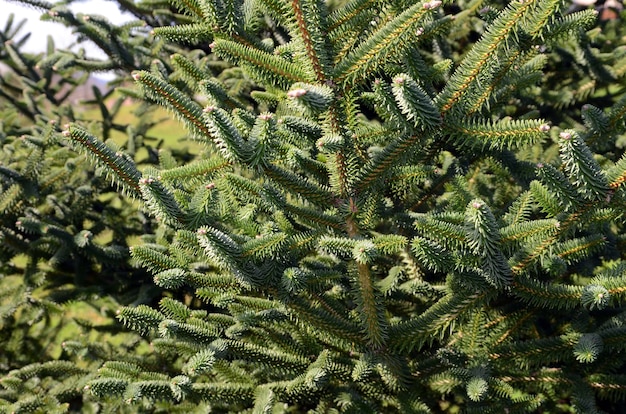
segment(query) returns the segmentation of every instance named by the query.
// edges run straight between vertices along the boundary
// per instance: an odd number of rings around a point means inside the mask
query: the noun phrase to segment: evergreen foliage
[[[372,1],[321,2],[313,0],[179,1],[145,16],[156,38],[126,36],[131,27],[113,28],[92,17],[77,19],[59,5],[48,12],[96,42],[111,58],[102,64],[73,59],[62,66],[75,69],[114,68],[133,80],[137,89],[124,89],[126,96],[168,109],[205,149],[192,161],[161,150],[142,164],[130,143],[119,152],[100,141],[115,124],[105,120],[100,128],[72,115],[66,105],[52,101],[53,116],[40,113],[28,92],[5,111],[33,113],[27,136],[19,127],[3,122],[2,211],[2,284],[11,280],[23,298],[40,288],[51,296],[32,303],[10,292],[3,312],[14,317],[8,333],[25,332],[18,306],[33,312],[38,306],[55,309],[60,306],[57,267],[72,266],[71,290],[96,289],[107,299],[71,297],[92,305],[103,299],[116,306],[119,325],[87,326],[105,339],[66,341],[63,355],[10,367],[0,381],[0,411],[91,410],[142,412],[328,412],[332,413],[539,412],[620,412],[626,399],[626,327],[626,262],[624,241],[626,105],[626,15],[605,21],[592,10],[575,11],[557,0],[515,0],[511,2]],[[112,245],[94,243],[85,222],[103,197],[95,188],[118,189],[125,211],[92,219],[99,232],[109,228],[114,234]],[[5,41],[6,56],[21,74],[38,73]],[[88,158],[114,186],[109,188],[82,163]],[[88,280],[95,270],[104,276],[111,269],[106,283]],[[50,69],[50,53],[39,57],[41,71]],[[23,270],[13,263],[19,252],[28,258]],[[144,4],[119,3],[139,15]],[[129,246],[129,236],[141,234],[141,243]],[[56,188],[49,174],[65,174]],[[120,268],[134,275],[120,281]],[[139,297],[131,301],[123,296],[131,291]],[[80,205],[82,190],[91,197]],[[145,268],[153,281],[141,280]]]
[[[93,66],[78,54],[56,50],[53,41],[49,40],[47,53],[39,56],[23,52],[22,47],[28,36],[22,36],[19,29],[22,25],[10,18],[1,35],[5,48],[0,51],[3,69],[0,79],[0,146],[0,304],[0,363],[2,375],[0,397],[0,412],[66,412],[81,407],[86,411],[98,405],[88,400],[83,390],[96,369],[122,349],[129,350],[146,345],[138,335],[127,332],[116,322],[115,313],[121,304],[148,303],[160,297],[161,291],[152,284],[151,275],[129,264],[129,243],[152,231],[155,223],[141,212],[134,201],[120,195],[109,179],[118,175],[110,175],[107,170],[121,164],[129,173],[131,184],[118,182],[118,187],[131,194],[140,173],[135,169],[157,161],[157,147],[149,144],[154,138],[147,132],[159,121],[154,121],[150,110],[133,125],[122,125],[116,119],[126,100],[93,87],[93,99],[83,98],[81,111],[75,111],[78,90],[90,74],[84,70]],[[86,156],[78,154],[63,142],[62,125],[70,121],[79,121],[108,142],[92,141],[95,159],[100,151],[117,162],[95,170]],[[50,63],[55,53],[76,60],[66,67]],[[101,120],[83,118],[88,108],[100,113]],[[123,154],[112,139],[122,136]],[[132,52],[133,42],[123,46],[127,53]]]

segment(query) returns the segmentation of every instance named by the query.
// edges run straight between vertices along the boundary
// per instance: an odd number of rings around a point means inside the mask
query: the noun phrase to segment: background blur
[[[68,49],[75,41],[74,37],[71,30],[66,28],[61,24],[41,21],[40,17],[43,11],[5,0],[0,0],[0,27],[4,27],[9,16],[12,12],[18,21],[24,19],[29,20],[23,30],[24,34],[31,32],[31,36],[24,50],[31,52],[40,52],[45,50],[46,41],[48,34],[54,37],[57,49]],[[86,1],[75,2],[70,8],[75,12],[104,15],[108,20],[114,23],[122,23],[132,20],[133,16],[129,14],[122,14],[114,3],[103,0],[84,0]],[[78,47],[84,48],[90,57],[101,57],[100,52],[94,45],[89,42],[83,42]]]

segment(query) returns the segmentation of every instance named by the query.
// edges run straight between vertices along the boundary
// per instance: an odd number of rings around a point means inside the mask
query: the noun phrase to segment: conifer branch
[[[560,151],[566,173],[573,179],[579,190],[586,196],[598,201],[606,199],[608,189],[608,185],[604,177],[604,173],[594,159],[589,149],[575,131],[564,131],[560,133]]]
[[[473,200],[468,206],[466,210],[466,228],[468,232],[469,247],[473,250],[475,254],[482,256],[482,269],[485,273],[488,282],[498,288],[503,288],[510,284],[512,277],[511,269],[499,247],[500,238],[495,218],[490,210],[482,200]]]
[[[22,198],[23,190],[22,186],[16,183],[15,183],[3,192],[0,196],[0,213],[6,214],[12,211],[17,211],[23,202]]]
[[[570,286],[558,284],[550,285],[528,278],[519,277],[515,279],[514,288],[514,294],[526,302],[538,308],[559,309],[563,309],[570,310],[580,306],[583,288],[579,286]]]
[[[331,187],[337,195],[344,199],[348,197],[348,195],[352,193],[351,189],[352,187],[351,183],[352,179],[349,160],[344,151],[338,151],[331,159],[332,161],[328,163],[328,168],[330,175],[330,180]]]
[[[254,72],[259,73],[262,79],[271,79],[270,83],[276,87],[288,88],[292,83],[299,82],[308,82],[313,81],[298,66],[282,58],[254,48],[223,39],[216,39],[212,44],[212,48],[215,53],[238,64],[248,64],[254,68]]]
[[[531,146],[544,138],[550,127],[542,120],[504,120],[497,122],[471,120],[464,120],[462,123],[448,122],[445,128],[450,134],[459,146],[480,147],[499,150],[508,149],[518,149]]]
[[[409,149],[416,146],[423,141],[423,137],[416,135],[404,135],[397,138],[385,147],[384,151],[380,152],[375,158],[363,166],[355,180],[355,188],[360,192],[369,187],[375,181],[383,177],[386,172],[396,163],[398,159],[405,155]]]
[[[426,2],[413,5],[383,26],[341,61],[336,66],[334,77],[337,82],[346,82],[350,84],[359,83],[368,79],[371,74],[389,60],[391,56],[396,55],[405,50],[410,46],[406,41],[419,27],[429,10],[437,7],[441,3],[435,2]]]
[[[70,143],[76,148],[94,160],[97,164],[102,166],[107,174],[129,195],[134,197],[139,198],[141,194],[141,190],[139,185],[140,173],[136,168],[134,164],[127,159],[123,154],[114,152],[113,150],[81,128],[74,124],[69,124],[62,134],[67,138],[71,139]]]
[[[172,0],[172,2],[176,4],[181,11],[188,13],[197,18],[207,17],[203,11],[202,4],[206,2],[199,3],[201,2],[194,0]],[[210,1],[205,3],[211,3]]]
[[[226,234],[217,229],[207,226],[205,226],[197,230],[198,243],[204,250],[206,257],[219,268],[229,272],[245,286],[250,285],[252,281],[246,271],[242,269],[240,262],[238,259],[241,255],[241,247],[231,238]]]
[[[441,117],[433,102],[423,89],[409,76],[405,74],[400,74],[393,79],[393,85],[392,90],[397,104],[402,112],[409,121],[413,121],[414,127],[421,131],[438,129],[441,123]]]
[[[607,175],[607,179],[609,183],[609,186],[612,191],[616,191],[626,180],[626,157],[622,157],[616,164],[615,166],[608,171]]]
[[[389,328],[389,346],[394,348],[399,352],[411,352],[422,347],[426,343],[432,340],[432,337],[437,334],[443,335],[445,329],[454,324],[456,320],[466,313],[471,311],[477,304],[485,304],[493,297],[493,293],[485,292],[478,292],[472,293],[464,292],[456,295],[448,295],[441,299],[424,313],[414,319],[394,325]]]
[[[429,269],[440,272],[444,272],[453,268],[454,264],[454,257],[441,246],[433,241],[416,236],[411,243],[411,251],[419,261],[421,265]]]
[[[309,324],[314,327],[316,327],[322,332],[331,332],[338,338],[344,340],[348,344],[352,344],[357,345],[362,343],[362,333],[358,326],[340,316],[334,314],[334,310],[330,313],[317,307],[312,306],[301,298],[295,298],[286,305],[298,316],[300,324]]]
[[[139,83],[146,94],[171,110],[182,119],[189,128],[196,139],[203,141],[212,136],[211,132],[208,127],[204,122],[202,108],[174,87],[150,73],[145,71],[140,71],[133,74],[133,79]]]
[[[555,22],[555,12],[564,6],[559,1],[553,0],[546,1],[537,2],[532,14],[527,18],[523,22],[525,28],[532,37],[539,37],[543,36],[543,31],[549,29]]]
[[[180,264],[171,257],[158,250],[157,246],[143,245],[131,246],[130,251],[133,259],[137,260],[141,265],[146,267],[154,273],[158,273],[164,271],[180,267]]]
[[[502,99],[502,92],[498,93],[498,89],[506,88],[506,94],[513,93],[513,89],[519,89],[528,84],[534,84],[541,80],[541,74],[539,70],[545,61],[545,57],[542,59],[531,59],[535,53],[525,53],[521,50],[513,50],[506,62],[494,77],[493,81],[483,90],[481,95],[475,101],[475,105],[467,110],[467,115],[471,116],[485,107],[489,108],[490,102],[498,99]],[[521,67],[522,60],[530,60],[530,62]],[[512,74],[514,65],[519,68]]]
[[[178,167],[158,171],[160,176],[163,181],[168,182],[185,179],[200,178],[204,179],[209,178],[217,172],[230,169],[231,163],[218,158],[209,158],[200,160]]]
[[[475,88],[480,88],[481,77],[487,77],[488,73],[482,73],[493,69],[496,64],[491,60],[496,59],[498,49],[502,47],[513,35],[518,26],[522,24],[526,17],[534,8],[534,1],[517,1],[510,4],[500,13],[498,17],[487,29],[480,41],[475,44],[451,78],[446,87],[437,97],[437,101],[442,114],[446,114],[456,105],[472,90],[472,84],[476,84]],[[463,101],[464,107],[470,107],[471,101]]]
[[[310,226],[311,223],[316,223],[321,226],[341,230],[344,228],[344,224],[340,219],[335,216],[321,213],[315,209],[300,207],[289,203],[284,206],[285,210],[301,220],[303,224]]]
[[[560,360],[573,357],[572,353],[572,349],[581,335],[579,334],[570,334],[568,335],[562,335],[558,337],[552,337],[532,340],[520,341],[498,347],[488,354],[490,359],[495,360],[506,358],[515,358],[519,360],[532,356],[533,365],[539,365],[553,363]]]
[[[626,96],[617,102],[612,108],[609,114],[609,123],[612,128],[619,128],[619,130],[624,131],[626,128],[626,122],[624,122],[626,119]]]
[[[321,205],[330,205],[332,198],[332,194],[325,188],[300,177],[298,177],[284,169],[274,164],[268,163],[264,168],[265,174],[274,181],[295,194],[300,196],[314,204]]]
[[[328,20],[329,22],[327,30],[330,34],[337,29],[346,27],[349,21],[358,19],[363,16],[365,11],[376,8],[378,0],[353,0],[348,2],[329,16]]]
[[[576,211],[570,214],[564,219],[554,224],[557,230],[554,234],[549,236],[538,242],[532,247],[532,251],[525,253],[524,255],[515,265],[511,266],[511,270],[515,275],[520,274],[530,265],[536,261],[539,257],[555,243],[557,242],[559,236],[567,232],[571,227],[575,225],[578,219],[594,207],[591,203],[588,203],[583,205]]]
[[[626,378],[624,375],[592,374],[587,379],[589,385],[603,397],[616,401],[623,399],[626,395]]]
[[[234,108],[245,109],[244,105],[229,95],[222,84],[216,79],[210,78],[203,78],[199,83],[199,87],[205,95],[213,100],[215,105],[220,104],[230,109],[236,109]]]
[[[132,329],[144,334],[151,330],[156,330],[160,324],[165,318],[161,313],[145,305],[140,305],[134,308],[128,307],[124,307],[117,312],[117,318],[125,325]]]
[[[184,224],[184,214],[181,208],[171,192],[160,181],[160,177],[149,176],[140,179],[139,182],[143,199],[150,213],[155,215],[157,219],[174,227],[177,227]]]
[[[193,392],[199,399],[207,401],[218,401],[225,404],[244,403],[250,402],[254,400],[254,393],[256,386],[253,384],[216,382],[218,383],[193,383],[192,388]]]
[[[367,263],[357,263],[357,267],[359,290],[359,301],[361,305],[363,331],[368,339],[369,343],[376,348],[383,347],[387,339],[386,327],[383,313],[381,309],[374,291],[371,272]]]
[[[260,363],[267,366],[276,366],[287,371],[296,372],[308,366],[310,362],[305,356],[285,352],[284,350],[272,349],[257,345],[235,340],[227,340],[225,343],[229,352],[234,358],[247,360],[253,362]]]
[[[306,52],[318,82],[322,82],[329,78],[329,63],[333,60],[326,56],[328,49],[324,43],[323,30],[324,20],[324,14],[320,7],[323,3],[319,3],[315,0],[292,0],[291,5],[300,35],[306,49]]]
[[[210,26],[203,23],[199,24],[191,24],[183,25],[158,27],[153,29],[155,35],[169,40],[174,42],[198,44],[204,41],[212,40],[213,36],[213,32]]]
[[[567,210],[578,207],[580,203],[577,191],[564,175],[561,171],[557,170],[553,165],[540,163],[537,166],[537,173],[543,184],[547,186],[550,192],[555,195],[560,205]]]
[[[242,246],[242,257],[254,257],[261,260],[276,259],[281,252],[285,250],[286,246],[286,241],[288,236],[284,233],[276,233],[255,239],[248,242]]]
[[[242,163],[250,159],[250,149],[248,145],[245,141],[241,133],[230,116],[225,110],[209,105],[203,109],[205,122],[210,131],[214,143],[225,159]]]

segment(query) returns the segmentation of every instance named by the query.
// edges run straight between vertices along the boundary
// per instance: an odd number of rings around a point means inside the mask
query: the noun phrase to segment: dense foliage
[[[77,52],[49,50],[38,57],[20,53],[16,30],[9,24],[0,58],[12,69],[0,86],[4,115],[0,174],[2,334],[0,409],[9,412],[66,411],[101,412],[459,412],[622,412],[626,398],[626,265],[623,215],[626,209],[626,26],[617,2],[585,10],[556,0],[459,1],[356,0],[326,3],[313,0],[176,1],[171,4],[119,2],[154,30],[150,32],[139,22],[116,28],[97,16],[75,16],[64,6],[30,2],[100,46],[110,59],[95,62]],[[167,108],[205,149],[196,157],[150,146],[150,111],[129,127],[114,121],[125,99]],[[79,111],[54,88],[83,82],[75,73],[115,69],[119,96],[99,93]],[[89,104],[100,109],[101,121],[80,118]],[[125,133],[120,149],[110,143],[114,131]]]
[[[120,304],[149,303],[161,297],[161,290],[152,285],[149,273],[130,265],[129,243],[152,231],[155,222],[139,210],[137,204],[121,196],[106,177],[106,172],[94,170],[86,156],[79,155],[62,142],[61,126],[69,121],[78,121],[105,140],[116,136],[123,143],[125,155],[134,159],[142,166],[156,163],[158,141],[148,132],[158,123],[149,108],[144,108],[145,116],[137,116],[133,125],[122,125],[115,120],[124,108],[124,98],[116,98],[94,87],[92,100],[76,105],[76,97],[88,79],[89,73],[84,71],[99,63],[67,51],[57,51],[51,39],[45,54],[35,55],[21,51],[28,37],[20,33],[21,24],[10,18],[1,34],[4,48],[0,50],[0,59],[4,65],[0,79],[1,122],[0,127],[0,257],[0,368],[3,377],[0,398],[3,412],[29,412],[45,409],[64,413],[70,406],[77,411],[86,410],[82,402],[83,388],[98,366],[122,352],[129,352],[141,345],[140,338],[125,331],[114,319]],[[139,59],[141,53],[135,53],[137,70],[151,63],[151,54]],[[100,115],[97,119],[85,118],[89,108]],[[144,47],[149,45],[144,36]]]

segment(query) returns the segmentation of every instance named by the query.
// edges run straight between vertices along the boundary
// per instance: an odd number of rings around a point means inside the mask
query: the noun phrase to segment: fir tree
[[[145,212],[159,223],[158,231],[130,249],[134,261],[151,272],[155,285],[166,292],[157,305],[122,306],[116,317],[127,327],[150,339],[153,350],[121,349],[94,372],[85,373],[87,394],[105,405],[127,403],[130,410],[216,412],[437,412],[461,408],[467,412],[561,412],[560,401],[580,413],[616,411],[626,396],[624,369],[626,270],[623,235],[626,118],[624,21],[598,21],[595,10],[571,11],[555,0],[516,0],[510,3],[464,2],[453,5],[436,0],[418,2],[354,0],[338,4],[306,0],[212,1],[176,1],[171,7],[181,24],[153,28],[156,38],[209,46],[189,53],[183,50],[133,73],[137,98],[168,108],[206,150],[192,162],[183,162],[163,152],[157,165],[138,169],[132,159],[106,149],[92,130],[74,121],[52,134],[92,159],[127,196],[141,201]],[[22,369],[5,376],[3,386],[17,389],[30,376]]]

